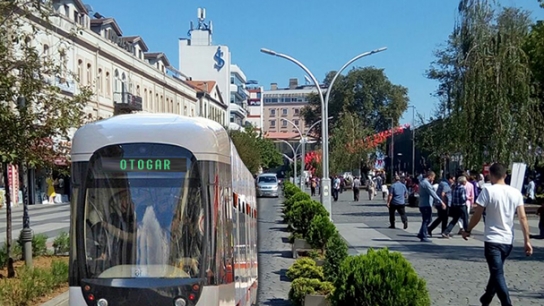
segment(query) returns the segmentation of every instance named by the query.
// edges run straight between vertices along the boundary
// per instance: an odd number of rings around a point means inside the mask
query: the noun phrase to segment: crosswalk
[[[48,241],[51,241],[62,232],[68,232],[70,224],[70,203],[64,203],[62,204],[38,204],[29,206],[29,210],[30,226],[35,235],[38,234],[44,234],[48,236]],[[13,239],[17,239],[23,226],[22,217],[23,219],[23,206],[21,205],[12,208],[12,235]],[[6,240],[6,210],[4,206],[0,211],[0,246],[2,246]]]

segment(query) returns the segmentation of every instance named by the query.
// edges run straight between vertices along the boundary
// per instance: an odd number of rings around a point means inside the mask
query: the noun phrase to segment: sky
[[[261,53],[260,49],[265,48],[293,56],[309,68],[318,80],[322,81],[328,71],[337,70],[357,54],[387,46],[386,51],[361,59],[354,63],[355,67],[372,66],[383,69],[392,83],[407,87],[411,105],[415,106],[416,113],[428,118],[433,114],[437,100],[432,94],[436,90],[438,83],[425,77],[425,73],[434,59],[433,51],[445,43],[454,26],[459,0],[419,0],[415,1],[397,0],[366,1],[360,0],[277,0],[273,1],[239,0],[191,0],[185,1],[159,0],[155,2],[127,0],[85,0],[94,10],[107,17],[115,18],[125,36],[138,35],[143,37],[151,52],[164,52],[174,66],[183,72],[183,67],[179,67],[178,51],[180,38],[187,38],[191,20],[197,26],[197,8],[206,8],[206,20],[213,23],[213,44],[229,46],[233,64],[237,64],[244,72],[249,80],[255,80],[266,89],[270,89],[270,83],[278,83],[278,87],[287,87],[289,78],[299,78],[299,83],[304,83],[305,73],[296,65],[286,60]],[[533,20],[544,19],[544,9],[539,8],[538,0],[501,0],[499,5],[519,7],[532,12]],[[412,123],[412,109],[408,108],[400,123]]]

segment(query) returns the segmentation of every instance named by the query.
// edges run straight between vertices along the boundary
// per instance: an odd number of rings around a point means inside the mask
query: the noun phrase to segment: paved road
[[[45,234],[49,237],[48,241],[52,240],[62,232],[68,232],[70,223],[70,203],[65,204],[38,204],[29,206],[30,225],[34,232],[34,234]],[[13,239],[17,239],[22,228],[23,205],[20,205],[12,208],[12,235]],[[5,207],[0,210],[0,246],[3,245],[6,239],[6,210]]]
[[[421,219],[417,208],[408,208],[409,226],[408,230],[396,229],[389,229],[388,212],[381,197],[370,202],[366,192],[361,192],[361,201],[354,204],[351,191],[345,191],[338,202],[333,202],[333,220],[340,232],[356,252],[364,254],[369,247],[377,248],[386,247],[392,250],[402,252],[422,277],[426,279],[431,296],[433,306],[450,305],[464,306],[469,305],[480,305],[478,301],[486,285],[488,276],[487,266],[483,257],[483,229],[482,222],[473,232],[473,239],[466,241],[459,237],[448,239],[433,238],[431,243],[422,243],[416,237]],[[542,275],[544,268],[544,240],[534,240],[535,255],[528,258],[523,254],[523,240],[518,224],[515,233],[516,238],[513,251],[506,263],[505,270],[514,305],[544,305],[544,281]],[[538,220],[532,216],[529,220],[532,232],[536,234],[538,227]],[[492,306],[500,305],[496,297]],[[398,228],[401,224],[397,215]],[[457,227],[452,233],[458,233]]]
[[[286,241],[289,234],[286,229],[286,225],[281,223],[281,199],[263,199],[258,200],[259,242],[259,287],[258,306],[288,306],[292,304],[288,301],[288,293],[290,289],[290,283],[285,274],[287,270],[293,263],[291,245]]]

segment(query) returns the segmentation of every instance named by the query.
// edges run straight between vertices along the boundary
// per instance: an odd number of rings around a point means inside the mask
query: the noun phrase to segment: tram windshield
[[[91,159],[86,179],[84,198],[85,212],[86,265],[89,278],[187,278],[198,277],[201,269],[201,255],[203,248],[203,225],[204,207],[201,200],[200,177],[197,163],[190,152],[180,147],[156,144],[130,144],[106,147],[96,152]]]

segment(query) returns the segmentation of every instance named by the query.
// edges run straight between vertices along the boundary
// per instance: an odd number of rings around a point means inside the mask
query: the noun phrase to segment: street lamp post
[[[328,118],[328,103],[332,86],[341,72],[358,59],[386,50],[386,47],[382,48],[360,54],[348,61],[335,75],[328,87],[325,99],[323,97],[323,93],[318,81],[308,68],[305,67],[302,63],[290,56],[267,49],[262,48],[260,52],[286,59],[294,63],[307,73],[316,87],[321,103],[321,118]],[[322,120],[322,149],[323,153],[322,162],[323,173],[321,181],[321,203],[329,213],[330,218],[332,221],[332,204],[330,191],[331,187],[331,183],[329,171],[329,151],[328,120]]]
[[[305,154],[305,147],[304,145],[305,141],[303,133],[301,131],[297,125],[292,121],[288,119],[284,118],[280,118],[280,119],[289,123],[294,126],[298,133],[299,133],[300,139],[300,145],[302,145],[302,155],[301,168],[300,177],[301,175],[300,184],[300,189],[304,190],[304,183],[302,179],[302,176],[304,172],[305,166],[304,156]],[[296,159],[296,155],[295,153],[295,157]]]
[[[26,185],[27,181],[27,169],[25,161],[21,161],[19,167],[19,176],[20,184],[22,189],[23,215],[23,228],[20,233],[20,239],[23,244],[23,251],[25,263],[26,266],[31,268],[33,264],[32,259],[32,240],[33,232],[30,226],[30,221],[28,211],[28,205],[29,201],[28,196]],[[17,106],[20,115],[27,111],[26,98],[21,96],[17,100]]]
[[[416,176],[415,169],[415,135],[416,131],[415,124],[415,106],[411,105],[408,107],[412,108],[412,175]]]
[[[391,158],[391,183],[395,182],[394,181],[394,120],[395,119],[391,118],[391,150],[390,154]]]
[[[293,153],[293,160],[294,166],[293,164],[294,174],[294,182],[296,185],[297,169],[297,160],[296,162],[297,156],[296,157],[297,153],[296,155],[297,150],[288,142],[284,140],[279,140],[279,141],[287,144],[291,149]]]

